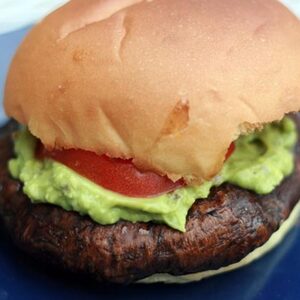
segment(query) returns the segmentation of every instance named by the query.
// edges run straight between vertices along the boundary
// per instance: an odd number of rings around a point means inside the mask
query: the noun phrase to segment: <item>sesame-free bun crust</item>
[[[31,31],[17,52],[10,69],[5,90],[5,108],[8,115],[28,126],[31,132],[50,148],[79,148],[107,154],[113,157],[133,158],[134,163],[140,167],[155,170],[175,180],[183,176],[188,181],[201,181],[213,177],[222,167],[225,154],[231,142],[241,134],[249,131],[265,123],[280,119],[288,112],[300,110],[300,22],[277,1],[269,0],[242,1],[238,0],[155,0],[151,1],[131,0],[78,0],[70,2],[47,17]]]

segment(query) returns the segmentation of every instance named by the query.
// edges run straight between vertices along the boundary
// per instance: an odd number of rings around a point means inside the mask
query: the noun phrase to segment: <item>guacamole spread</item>
[[[9,169],[13,177],[21,180],[24,185],[23,190],[33,203],[48,203],[60,206],[67,210],[73,210],[83,215],[87,215],[100,224],[113,224],[120,220],[164,223],[177,230],[185,231],[186,218],[188,211],[196,199],[207,197],[212,186],[217,186],[223,183],[228,182],[260,194],[270,193],[281,181],[285,177],[291,173],[294,165],[293,148],[297,139],[297,134],[294,122],[290,118],[285,118],[281,122],[269,124],[261,131],[245,136],[241,136],[235,143],[236,147],[234,152],[224,165],[222,170],[213,180],[206,182],[199,186],[181,188],[173,192],[156,197],[148,198],[134,198],[121,195],[103,188],[78,174],[62,164],[50,159],[40,160],[36,159],[34,155],[36,140],[27,130],[22,130],[16,135],[15,144],[16,158],[9,161]]]

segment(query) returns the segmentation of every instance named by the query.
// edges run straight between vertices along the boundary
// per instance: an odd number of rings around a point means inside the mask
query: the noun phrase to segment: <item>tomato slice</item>
[[[225,156],[225,161],[229,159],[229,158],[233,153],[235,149],[235,145],[233,141],[227,151],[226,155]]]
[[[150,171],[142,171],[136,168],[131,160],[127,160],[112,158],[101,154],[101,156],[89,151],[75,149],[63,150],[57,150],[49,151],[39,142],[36,149],[36,155],[38,159],[51,158],[67,166],[86,178],[107,189],[125,195],[133,197],[150,197],[157,196],[164,193],[170,192],[185,185],[184,181],[180,180],[176,182],[171,181],[168,177],[159,175]]]
[[[110,158],[105,155],[98,155],[92,152],[78,149],[58,150],[49,151],[39,142],[36,149],[36,155],[38,159],[50,158],[59,162],[67,166],[86,178],[103,187],[112,191],[125,195],[133,197],[150,197],[157,196],[161,194],[173,191],[178,188],[185,186],[184,180],[180,180],[175,182],[171,181],[168,177],[159,175],[150,171],[140,171],[132,162],[132,160],[127,160],[115,158]],[[225,161],[231,156],[235,149],[235,145],[233,142],[227,151]]]

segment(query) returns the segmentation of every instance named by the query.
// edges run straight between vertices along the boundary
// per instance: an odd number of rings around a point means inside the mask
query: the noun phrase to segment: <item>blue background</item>
[[[260,260],[248,266],[233,272],[207,279],[202,282],[184,285],[154,285],[150,286],[136,285],[125,287],[105,286],[55,270],[50,270],[38,264],[14,247],[11,241],[0,228],[0,300],[13,299],[131,299],[173,299],[216,299],[237,299],[241,300],[252,299],[300,299],[300,262],[299,258],[300,250],[300,222],[286,238],[283,244]],[[4,81],[9,63],[16,48],[27,30],[28,29],[0,36],[0,88],[2,97]],[[3,110],[0,108],[0,123],[5,121]]]

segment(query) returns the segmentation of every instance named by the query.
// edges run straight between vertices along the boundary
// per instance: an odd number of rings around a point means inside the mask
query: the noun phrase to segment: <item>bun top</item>
[[[32,30],[17,52],[10,69],[5,90],[5,107],[7,114],[23,124],[49,148],[80,148],[115,157],[132,158],[137,166],[166,174],[173,180],[183,177],[189,182],[208,180],[219,171],[230,143],[240,135],[260,126],[264,123],[281,119],[285,113],[300,110],[300,21],[278,2],[273,0],[254,0],[250,1],[230,0],[157,0],[148,1],[136,0],[74,0],[51,14]]]

